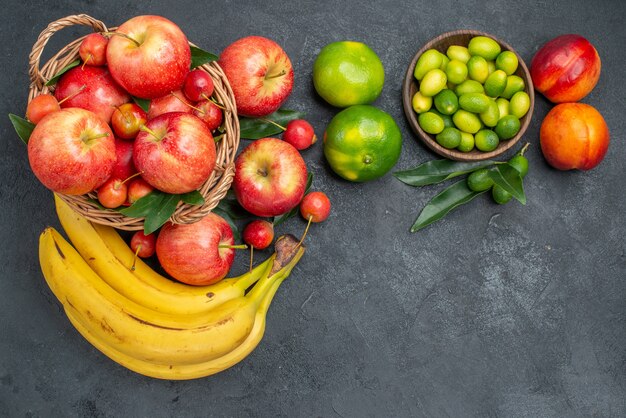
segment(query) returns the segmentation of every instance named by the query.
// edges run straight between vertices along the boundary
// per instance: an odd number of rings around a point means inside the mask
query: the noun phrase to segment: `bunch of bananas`
[[[202,377],[214,374],[234,365],[251,353],[261,340],[264,333],[266,314],[277,289],[303,255],[305,249],[295,237],[287,234],[276,241],[276,253],[247,273],[238,277],[225,279],[210,286],[194,287],[172,281],[160,275],[137,258],[113,228],[91,223],[75,212],[61,200],[55,196],[57,212],[61,223],[73,245],[69,244],[54,228],[47,228],[40,237],[39,258],[45,279],[52,291],[62,304],[66,314],[73,325],[88,341],[104,354],[123,366],[140,374],[157,378],[182,380]]]

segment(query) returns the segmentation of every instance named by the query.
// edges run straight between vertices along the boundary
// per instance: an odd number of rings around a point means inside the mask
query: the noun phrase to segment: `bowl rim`
[[[440,155],[452,160],[469,162],[486,160],[500,155],[506,152],[516,145],[525,133],[530,123],[534,110],[535,97],[534,88],[529,70],[521,56],[506,42],[494,35],[480,30],[463,29],[443,33],[428,41],[415,55],[408,66],[402,88],[402,95],[404,112],[413,131],[428,148]],[[417,118],[417,114],[412,107],[412,99],[410,92],[412,83],[417,82],[414,78],[413,73],[418,59],[425,51],[432,48],[436,44],[449,37],[458,35],[485,36],[497,41],[503,50],[508,50],[516,54],[525,79],[525,89],[530,99],[530,107],[522,122],[519,132],[511,139],[501,142],[495,150],[488,152],[483,152],[476,150],[466,153],[453,149],[448,149],[438,144],[434,138],[420,128]]]

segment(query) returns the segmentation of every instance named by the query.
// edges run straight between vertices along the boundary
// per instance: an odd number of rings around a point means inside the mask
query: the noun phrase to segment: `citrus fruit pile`
[[[412,97],[412,107],[418,115],[418,123],[425,132],[435,136],[437,143],[447,149],[457,149],[462,152],[469,152],[475,149],[485,152],[494,151],[502,140],[509,140],[519,132],[521,125],[520,120],[530,109],[530,97],[525,91],[525,81],[515,73],[518,67],[518,57],[511,51],[502,51],[501,46],[494,40],[485,36],[475,36],[469,42],[467,46],[451,45],[444,54],[435,49],[426,50],[418,59],[413,75],[419,83],[419,91]]]

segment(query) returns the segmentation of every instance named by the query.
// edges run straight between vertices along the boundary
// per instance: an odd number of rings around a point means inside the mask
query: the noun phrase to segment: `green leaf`
[[[149,110],[150,104],[150,100],[136,97],[133,96],[132,98],[134,102],[146,112],[150,111]]]
[[[194,46],[190,46],[191,54],[191,69],[198,67],[205,64],[213,61],[217,61],[219,58],[218,56],[209,52],[205,51],[200,48]]]
[[[470,201],[484,192],[475,192],[468,188],[466,180],[461,180],[448,187],[434,197],[423,209],[410,230],[410,232],[415,232],[433,223],[442,218],[455,208]]]
[[[461,162],[444,159],[439,160],[433,160],[419,165],[414,168],[407,170],[394,172],[393,175],[401,181],[412,186],[422,186],[434,184],[445,181],[452,178],[466,174],[478,169],[487,167],[496,163],[489,160],[477,162]]]
[[[217,207],[212,210],[212,212],[220,216],[226,220],[229,224],[231,227],[235,241],[240,241],[241,239],[241,234],[238,227],[237,226],[228,212],[225,211],[218,207]]]
[[[73,61],[64,67],[54,76],[44,84],[47,86],[50,86],[55,84],[62,75],[71,69],[80,65],[80,60],[78,59]]]
[[[179,195],[180,199],[186,204],[195,205],[199,206],[204,204],[205,200],[201,193],[196,190],[194,191]]]
[[[35,127],[35,124],[21,117],[14,114],[9,114],[9,118],[16,132],[22,141],[27,145],[31,134]]]
[[[494,182],[505,190],[521,203],[525,205],[526,203],[526,198],[523,186],[523,180],[518,170],[508,164],[500,164],[489,171],[489,176]]]
[[[161,203],[157,209],[152,211],[145,217],[144,226],[144,233],[147,235],[156,231],[172,216],[180,200],[180,195],[165,194]]]
[[[283,130],[274,124],[282,125],[283,127],[290,121],[296,119],[300,119],[304,117],[303,112],[285,109],[281,109],[263,118],[252,118],[240,117],[240,137],[243,139],[248,139],[255,140],[281,133]],[[275,123],[275,124],[268,122],[271,121]]]
[[[243,219],[249,217],[250,215],[238,202],[234,196],[227,194],[227,196],[219,202],[217,206],[220,210],[229,214],[232,219]]]
[[[126,216],[139,218],[148,216],[152,211],[159,207],[166,196],[167,195],[163,193],[155,190],[145,196],[139,199],[130,206],[119,210],[119,212]]]
[[[281,215],[274,217],[272,222],[274,226],[278,226],[284,222],[288,219],[296,215],[299,211],[299,205],[285,213]],[[304,195],[308,194],[309,191],[312,184],[313,176],[309,171],[307,178],[307,182]]]

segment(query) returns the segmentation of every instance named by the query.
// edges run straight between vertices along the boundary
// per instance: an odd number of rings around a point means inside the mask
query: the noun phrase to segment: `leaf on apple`
[[[191,54],[191,69],[193,69],[200,66],[213,61],[217,61],[219,58],[218,56],[209,52],[205,51],[200,48],[194,46],[190,46]]]
[[[16,132],[22,141],[27,145],[31,134],[35,127],[35,124],[21,117],[14,114],[9,114],[9,118]]]
[[[64,67],[54,76],[44,84],[47,86],[50,86],[55,84],[62,75],[71,69],[78,66],[82,62],[78,59],[73,61]]]
[[[283,127],[290,121],[296,119],[300,119],[304,117],[304,113],[302,112],[286,109],[280,109],[264,118],[252,118],[240,117],[240,138],[254,140],[263,138],[278,134],[284,131],[278,125]]]
[[[159,206],[145,217],[144,224],[144,234],[148,235],[158,230],[161,226],[165,224],[175,211],[177,206],[181,199],[180,195],[164,194],[164,197]]]
[[[133,101],[146,112],[149,112],[150,102],[150,100],[136,97],[132,96]]]
[[[284,222],[288,219],[296,215],[299,211],[299,205],[298,205],[292,209],[284,214],[274,217],[272,222],[274,226],[278,226]],[[305,190],[304,196],[308,193],[312,184],[313,176],[309,171],[307,179],[307,184]]]

